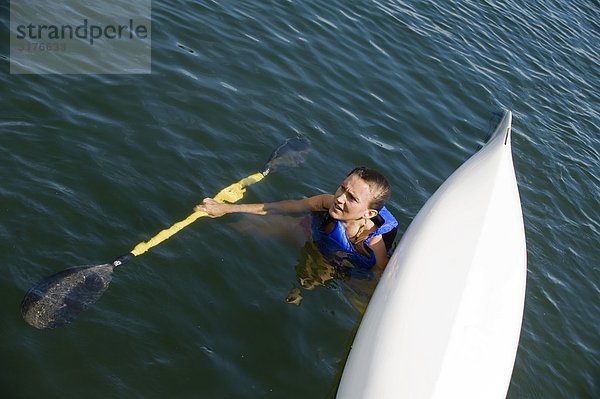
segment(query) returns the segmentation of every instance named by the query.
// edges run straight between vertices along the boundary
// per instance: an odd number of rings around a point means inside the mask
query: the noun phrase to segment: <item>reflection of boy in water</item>
[[[326,286],[333,280],[343,280],[345,284],[341,285],[346,297],[353,305],[358,310],[363,313],[370,298],[377,284],[381,271],[373,272],[373,278],[369,279],[355,278],[349,278],[349,274],[345,271],[341,271],[326,260],[317,247],[312,241],[307,241],[302,249],[299,260],[295,268],[296,273],[296,277],[301,287],[306,290],[312,290],[319,286]],[[286,301],[291,304],[299,305],[303,298],[299,287],[295,287],[288,294]]]
[[[296,277],[301,287],[307,290],[311,290],[318,286],[325,286],[327,282],[339,276],[339,274],[333,266],[327,262],[313,242],[309,241],[305,243],[301,252],[300,259],[296,267]],[[288,295],[286,299],[288,303],[299,305],[302,298],[299,288],[293,288]]]
[[[194,208],[206,212],[212,217],[218,217],[228,213],[246,213],[262,215],[274,213],[300,213],[313,212],[311,227],[312,240],[325,260],[337,270],[355,276],[357,272],[368,278],[373,271],[382,271],[389,259],[389,250],[396,233],[397,223],[395,219],[384,206],[390,195],[391,189],[385,177],[371,169],[360,167],[351,171],[338,188],[334,194],[323,194],[297,200],[289,200],[271,203],[253,204],[224,204],[208,198]]]

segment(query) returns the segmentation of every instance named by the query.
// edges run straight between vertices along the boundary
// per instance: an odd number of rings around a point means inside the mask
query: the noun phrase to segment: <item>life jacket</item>
[[[327,212],[322,212],[313,214],[312,223],[312,239],[326,260],[341,271],[348,272],[354,277],[370,278],[372,274],[370,271],[376,263],[376,259],[373,251],[368,245],[374,237],[382,235],[388,254],[391,252],[393,242],[397,232],[398,222],[384,206],[375,217],[371,219],[377,227],[364,241],[364,247],[368,254],[368,256],[356,250],[354,246],[350,241],[345,227],[341,221],[333,219]],[[324,228],[331,222],[335,223],[333,230],[329,233],[324,233]]]

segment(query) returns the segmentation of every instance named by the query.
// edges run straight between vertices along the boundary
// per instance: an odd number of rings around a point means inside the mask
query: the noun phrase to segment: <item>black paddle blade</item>
[[[85,266],[71,268],[55,274],[41,281],[29,290],[21,302],[21,312],[25,321],[32,326],[39,329],[55,328],[70,323],[83,311],[96,302],[108,287],[111,280],[114,268],[113,264],[104,264],[105,265]]]
[[[298,137],[288,139],[272,153],[271,157],[265,167],[265,173],[272,171],[272,170],[298,166],[299,164],[303,163],[310,149],[310,142],[307,138],[298,136]]]

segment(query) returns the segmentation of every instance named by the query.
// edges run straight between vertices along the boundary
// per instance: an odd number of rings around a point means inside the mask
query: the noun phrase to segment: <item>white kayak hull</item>
[[[356,336],[339,385],[337,399],[382,399],[389,398],[426,399],[458,398],[462,399],[505,398],[510,382],[520,335],[524,304],[526,279],[526,247],[522,212],[511,153],[511,113],[506,111],[488,143],[448,178],[421,209],[403,236],[388,265],[369,304]]]

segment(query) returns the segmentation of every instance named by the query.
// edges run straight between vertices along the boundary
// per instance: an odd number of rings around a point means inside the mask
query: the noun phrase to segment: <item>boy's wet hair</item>
[[[391,194],[391,187],[386,178],[381,173],[369,168],[361,166],[354,169],[346,176],[349,177],[353,175],[361,178],[362,180],[366,182],[370,189],[373,198],[371,200],[369,207],[378,211],[380,211],[389,199]]]

